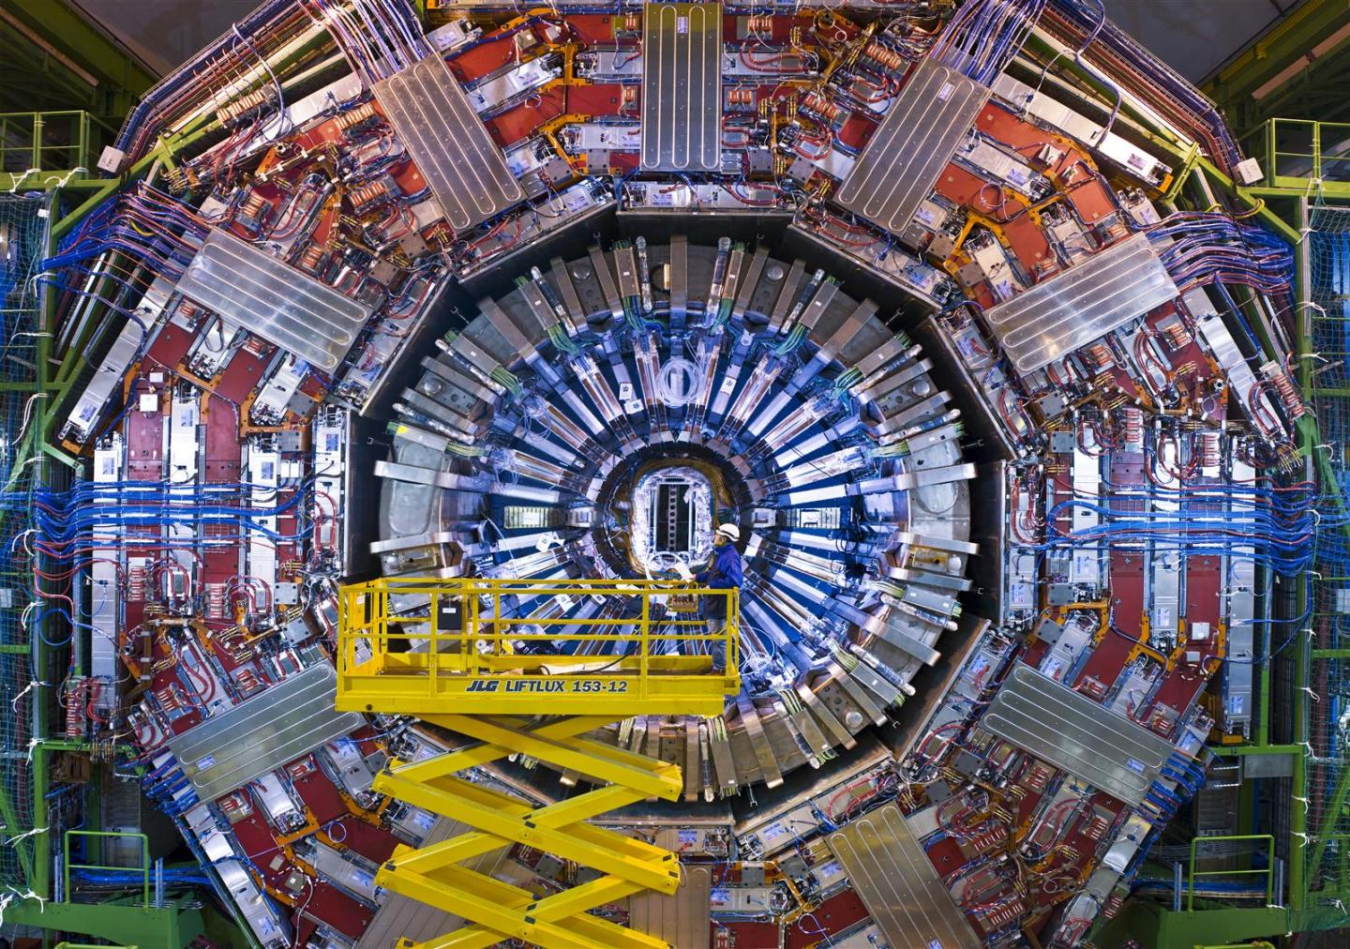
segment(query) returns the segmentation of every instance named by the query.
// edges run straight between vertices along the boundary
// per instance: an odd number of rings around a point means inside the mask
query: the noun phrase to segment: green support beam
[[[1221,69],[1203,89],[1220,107],[1241,134],[1275,115],[1295,116],[1298,112],[1284,106],[1324,84],[1328,91],[1344,97],[1344,86],[1336,79],[1347,67],[1343,52],[1350,39],[1350,5],[1344,0],[1307,0]]]
[[[1097,926],[1092,933],[1092,942],[1103,949],[1122,945],[1127,936],[1155,949],[1194,949],[1247,942],[1254,939],[1282,937],[1291,932],[1322,931],[1342,928],[1347,915],[1330,902],[1301,911],[1286,907],[1236,907],[1218,906],[1190,911],[1173,911],[1153,902],[1133,901],[1114,919]]]
[[[66,66],[74,66],[92,77],[101,91],[105,116],[124,115],[139,97],[157,81],[158,77],[120,44],[92,23],[67,0],[0,0],[0,24],[48,46],[67,61]]]
[[[0,111],[16,111],[49,108],[103,108],[98,86],[91,76],[68,59],[54,54],[20,29],[14,22],[6,21],[0,6]]]
[[[5,922],[105,939],[126,946],[175,948],[185,946],[204,932],[203,918],[198,910],[171,906],[159,908],[113,903],[82,903],[25,901],[8,907],[5,912]]]

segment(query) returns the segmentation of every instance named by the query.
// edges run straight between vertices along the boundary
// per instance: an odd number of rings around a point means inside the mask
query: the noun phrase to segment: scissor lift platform
[[[386,579],[346,586],[340,591],[338,709],[414,716],[476,740],[478,744],[418,762],[392,761],[374,782],[375,791],[473,827],[470,833],[419,849],[401,847],[377,874],[377,885],[463,917],[468,924],[421,947],[487,947],[510,937],[547,947],[663,947],[664,941],[593,916],[587,911],[648,889],[671,895],[681,882],[676,854],[588,823],[601,814],[652,797],[674,801],[684,790],[679,766],[634,754],[583,736],[617,720],[637,715],[715,715],[738,689],[737,591],[708,591],[673,581],[511,581],[465,579]],[[544,898],[460,865],[473,857],[519,843],[600,872],[595,880]],[[459,772],[518,754],[588,778],[600,787],[542,808],[457,776]],[[686,612],[689,598],[724,597],[727,624],[714,634]],[[576,600],[593,597],[588,619],[563,619],[557,599]],[[712,644],[724,650],[727,671],[713,671]],[[665,653],[671,644],[692,655]]]

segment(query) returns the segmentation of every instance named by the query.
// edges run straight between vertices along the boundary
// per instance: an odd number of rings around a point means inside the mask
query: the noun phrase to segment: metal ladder
[[[339,601],[338,709],[409,715],[475,740],[471,746],[415,762],[391,761],[372,786],[381,794],[468,825],[471,831],[421,848],[400,847],[377,873],[377,886],[463,917],[467,925],[415,948],[487,947],[510,937],[546,947],[664,947],[666,942],[589,914],[595,908],[648,890],[670,895],[680,886],[680,865],[675,853],[588,823],[605,813],[651,797],[676,801],[684,787],[679,766],[619,749],[585,735],[633,715],[720,714],[726,696],[737,693],[737,591],[706,591],[667,581],[529,581],[389,579],[343,587]],[[517,754],[591,780],[597,788],[541,808],[464,778],[459,773]],[[519,843],[599,872],[593,880],[544,898],[463,865],[466,861]],[[531,617],[512,616],[508,604],[536,598],[598,596],[640,601],[637,616],[595,620],[589,632],[549,635],[511,630],[540,625],[539,610]],[[726,596],[728,623],[720,634],[703,633],[701,621],[666,612],[668,597]],[[688,641],[724,640],[729,674],[711,672],[709,656],[653,655],[653,650],[669,639]],[[521,655],[519,646],[544,642],[578,642],[573,653]],[[459,598],[461,620],[454,629],[439,628],[446,598]],[[574,630],[587,622],[558,620]]]

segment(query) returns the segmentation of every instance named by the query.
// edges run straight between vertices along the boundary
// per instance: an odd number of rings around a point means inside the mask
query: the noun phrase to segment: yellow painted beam
[[[550,949],[602,949],[624,945],[630,930],[583,914],[566,920],[550,921],[527,915],[519,902],[503,897],[503,892],[491,878],[460,868],[447,868],[458,872],[447,882],[428,878],[410,871],[380,872],[379,884],[396,893],[461,916],[507,937],[519,939]]]
[[[461,715],[441,716],[439,723],[450,729],[563,768],[580,771],[600,780],[621,785],[669,800],[675,800],[682,793],[683,785],[678,766],[637,755],[597,741],[576,738],[572,739],[552,740],[537,735],[510,731],[480,719]]]
[[[640,842],[588,825],[574,826],[560,830],[540,826],[528,817],[515,816],[471,799],[470,789],[481,790],[481,786],[447,777],[437,783],[451,783],[451,790],[424,784],[414,784],[389,775],[381,775],[374,789],[420,808],[457,819],[479,830],[510,842],[520,843],[665,893],[673,893],[679,885],[679,870],[673,854],[652,847],[667,858],[659,863],[630,855],[631,844]]]
[[[484,743],[422,761],[396,764],[389,770],[409,780],[419,780],[424,776],[429,776],[453,773],[473,767],[478,767],[514,753],[506,746]],[[528,729],[524,727],[528,720],[503,718],[489,720],[501,727],[548,739],[566,739],[599,729],[612,722],[613,718],[605,716],[577,716],[544,723]],[[423,720],[439,726],[449,728],[446,722],[455,717],[447,715],[426,715]]]
[[[558,655],[517,656],[485,656],[480,659],[488,668],[497,671],[531,670],[535,671],[546,668],[593,664],[611,670],[631,671],[640,668],[640,656],[627,656],[617,659],[579,655],[572,656]],[[648,657],[648,668],[653,671],[665,672],[705,673],[712,668],[712,657],[705,655],[660,655]]]
[[[561,715],[610,716],[610,720],[641,715],[714,715],[722,712],[726,697],[739,691],[739,676],[685,675],[571,675],[451,674],[448,669],[434,677],[423,673],[401,674],[390,669],[381,674],[368,665],[361,675],[350,669],[339,670],[336,708],[341,711],[374,712],[421,717],[438,714],[449,708],[467,715]]]
[[[728,621],[722,637],[730,670],[738,667],[737,591],[696,590],[663,581],[483,581],[476,579],[407,578],[344,586],[339,595],[338,709],[415,715],[476,742],[426,761],[394,762],[374,780],[373,791],[458,821],[473,829],[455,838],[418,849],[400,847],[377,873],[377,885],[463,917],[468,926],[422,944],[418,949],[483,949],[510,937],[546,947],[662,949],[664,942],[588,915],[594,907],[644,891],[674,894],[681,881],[676,854],[588,822],[603,814],[650,797],[677,801],[685,787],[680,767],[586,736],[619,718],[640,715],[716,715],[741,685],[737,672],[712,674],[710,657],[653,655],[652,600],[676,592],[727,597]],[[594,620],[590,632],[559,634],[561,640],[598,643],[587,655],[514,656],[510,643],[525,638],[501,618],[500,598],[507,595],[576,596],[602,593],[641,600],[641,618]],[[543,898],[462,866],[464,861],[516,842],[601,872],[601,878]],[[605,785],[544,807],[458,776],[465,770],[518,754]],[[431,631],[432,646],[426,653],[390,652],[391,645],[416,637],[391,620],[390,597],[393,592],[458,597],[475,606],[486,595],[494,605],[483,614],[469,608],[463,629]],[[459,650],[442,654],[436,643],[458,644]],[[713,638],[691,631],[677,636],[702,641]],[[366,648],[371,658],[356,661]]]
[[[623,899],[641,890],[632,884],[614,877],[602,877],[537,901],[526,908],[526,915],[546,921],[559,921],[597,906]],[[423,943],[418,949],[487,949],[501,940],[500,934],[477,925],[466,927],[432,942]],[[629,929],[624,931],[626,938],[648,949],[664,949],[668,945],[664,940]]]
[[[671,581],[505,581],[481,578],[387,578],[342,587],[339,593],[338,710],[423,716],[436,715],[449,708],[460,714],[608,715],[612,718],[640,715],[719,715],[727,696],[739,691],[738,591],[710,590]],[[579,632],[563,631],[545,638],[584,647],[548,655],[516,655],[512,644],[538,639],[537,633],[516,631],[520,619],[505,615],[502,598],[518,595],[558,598],[603,594],[637,602],[639,616],[596,618],[580,623],[558,618],[531,618],[532,624],[583,629]],[[472,605],[455,629],[423,628],[408,631],[389,603],[398,594],[429,596],[435,604],[448,598]],[[674,595],[726,599],[727,621],[723,630],[714,634],[697,631],[697,620],[670,620],[654,604]],[[657,655],[661,641],[721,642],[730,672],[712,673],[709,656]],[[399,642],[430,641],[425,651],[391,651]],[[670,624],[691,628],[665,632]]]
[[[431,874],[442,866],[463,862],[504,846],[504,842],[489,833],[473,832],[404,854],[401,859],[419,872]],[[641,799],[625,789],[605,788],[589,793],[581,798],[575,798],[533,811],[533,819],[541,825],[560,828],[635,802]],[[585,800],[585,811],[579,810],[579,802]]]

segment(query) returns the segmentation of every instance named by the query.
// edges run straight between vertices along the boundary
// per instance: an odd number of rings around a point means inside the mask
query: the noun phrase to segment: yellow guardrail
[[[583,715],[716,714],[727,696],[739,690],[739,590],[713,590],[674,580],[554,580],[471,578],[384,578],[339,589],[338,709],[417,715],[456,712],[471,714],[579,714]],[[710,632],[698,609],[714,599],[727,619],[721,629]],[[589,600],[587,616],[571,615],[580,600]],[[715,654],[725,656],[722,671],[713,668]]]

